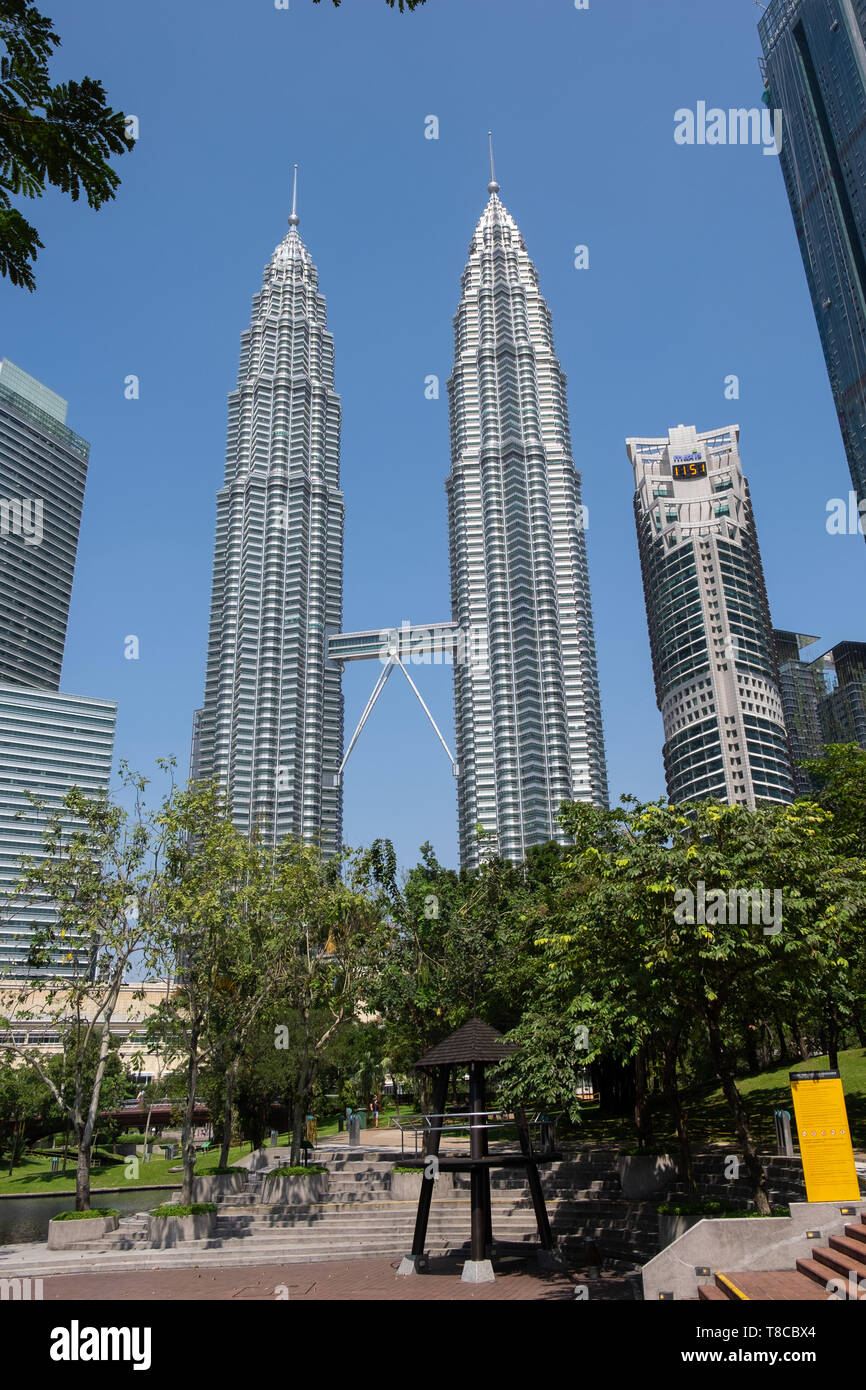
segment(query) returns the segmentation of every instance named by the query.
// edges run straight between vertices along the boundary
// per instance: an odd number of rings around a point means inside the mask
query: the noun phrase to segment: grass
[[[15,1167],[11,1179],[6,1169],[0,1178],[0,1194],[21,1195],[70,1192],[75,1190],[75,1164],[71,1160],[66,1173],[50,1173],[50,1158],[27,1156]],[[181,1186],[182,1173],[175,1171],[179,1166],[179,1160],[152,1159],[149,1163],[139,1162],[139,1174],[136,1180],[126,1176],[129,1160],[125,1159],[118,1163],[99,1166],[91,1170],[91,1190],[103,1188],[129,1188],[159,1186]],[[198,1177],[219,1172],[219,1150],[198,1156],[195,1172]],[[230,1164],[249,1152],[249,1144],[242,1144],[231,1149],[229,1156]]]
[[[799,1071],[828,1070],[829,1060],[826,1056],[773,1067],[763,1072],[736,1078],[757,1143],[763,1150],[775,1152],[774,1110],[788,1110],[794,1119],[789,1073]],[[736,1144],[730,1114],[720,1086],[708,1085],[685,1092],[682,1098],[693,1147]],[[839,1053],[839,1064],[854,1148],[866,1150],[866,1050],[857,1047]],[[581,1108],[581,1122],[571,1134],[582,1144],[615,1145],[630,1149],[635,1146],[635,1127],[630,1117],[600,1117],[597,1102]],[[654,1134],[651,1148],[652,1152],[677,1151],[676,1132],[666,1106],[660,1099],[653,1107]]]

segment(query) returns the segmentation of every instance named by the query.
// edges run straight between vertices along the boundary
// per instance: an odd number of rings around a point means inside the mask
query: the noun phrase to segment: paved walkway
[[[536,1273],[533,1262],[506,1256],[496,1261],[497,1278],[493,1284],[474,1285],[461,1282],[462,1261],[449,1257],[431,1260],[430,1274],[397,1278],[398,1260],[383,1259],[210,1270],[162,1270],[139,1274],[74,1275],[45,1278],[43,1298],[47,1301],[98,1302],[104,1300],[133,1301],[209,1300],[301,1301],[574,1301],[576,1286],[585,1287],[591,1301],[632,1301],[631,1289],[626,1280],[613,1276],[592,1280],[581,1278],[581,1272]]]

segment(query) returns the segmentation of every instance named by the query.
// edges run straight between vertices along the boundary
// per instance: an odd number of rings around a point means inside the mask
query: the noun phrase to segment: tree
[[[765,1174],[735,1077],[731,1025],[744,998],[752,1018],[761,1017],[787,989],[811,1012],[830,1003],[840,1016],[850,1006],[853,963],[862,957],[858,920],[866,904],[866,863],[839,854],[828,834],[831,816],[813,803],[800,801],[791,806],[752,810],[710,802],[674,807],[665,802],[628,805],[611,813],[572,803],[564,809],[560,820],[575,844],[564,873],[560,909],[546,936],[549,977],[541,1003],[559,984],[558,1009],[572,995],[574,1002],[568,1023],[588,995],[592,1002],[587,1016],[601,1050],[611,1044],[631,1055],[681,1031],[688,1018],[700,1025],[740,1143],[758,1211],[769,1212]],[[754,905],[778,892],[784,910],[778,921]]]
[[[152,1013],[147,1026],[148,1039],[157,1040],[169,1060],[183,1060],[186,1082],[182,1130],[183,1204],[191,1204],[195,1166],[194,1121],[199,1071],[215,1052],[221,1007],[235,986],[230,972],[233,943],[244,941],[249,919],[259,910],[255,892],[261,887],[258,869],[259,847],[235,830],[215,785],[203,785],[180,790],[173,787],[156,817],[161,837],[160,915],[156,947],[165,975],[175,980],[175,987]]]
[[[316,848],[287,840],[274,853],[268,910],[288,947],[280,1002],[287,1014],[275,1027],[274,1046],[279,1050],[295,1048],[297,1057],[292,1124],[291,1164],[299,1163],[306,1114],[321,1065],[332,1038],[369,1006],[376,980],[381,971],[387,947],[387,934],[379,907],[364,891],[365,876],[361,859],[346,855],[347,882],[340,877],[341,859],[323,862]]]
[[[17,986],[6,986],[0,994],[0,1029],[10,1032],[24,1021],[43,1020],[66,1039],[65,1066],[59,1077],[52,1066],[52,1058],[35,1053],[30,1045],[10,1041],[4,1046],[8,1058],[18,1056],[33,1066],[67,1119],[77,1142],[76,1211],[90,1207],[90,1160],[103,1083],[112,1047],[111,1022],[134,955],[146,966],[152,959],[149,947],[154,910],[156,865],[141,799],[147,782],[121,765],[121,778],[136,793],[133,817],[107,797],[89,798],[73,787],[63,799],[60,809],[48,814],[43,835],[43,857],[26,859],[14,893],[26,904],[55,904],[57,924],[32,931],[31,962],[43,971]]]
[[[48,60],[61,41],[52,24],[29,0],[0,0],[0,45],[6,51],[0,58],[0,272],[15,285],[34,290],[35,282],[32,265],[43,246],[35,229],[11,203],[11,197],[39,198],[47,185],[58,188],[76,202],[83,192],[90,207],[96,209],[113,198],[120,179],[107,160],[134,148],[134,141],[126,132],[124,115],[109,108],[102,83],[89,77],[51,85]]]

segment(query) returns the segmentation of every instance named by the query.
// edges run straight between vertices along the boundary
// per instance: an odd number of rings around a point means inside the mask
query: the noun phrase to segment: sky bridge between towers
[[[327,659],[339,663],[366,660],[379,660],[382,669],[334,779],[334,785],[339,785],[348,760],[359,737],[393,670],[397,667],[402,671],[448,757],[455,777],[460,775],[458,765],[408,669],[408,665],[452,664],[456,661],[485,658],[487,644],[480,642],[456,623],[414,624],[404,621],[400,627],[380,628],[357,632],[330,634],[327,639]]]

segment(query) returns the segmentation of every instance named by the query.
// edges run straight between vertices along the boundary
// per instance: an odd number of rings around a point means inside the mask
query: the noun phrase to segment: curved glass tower
[[[452,465],[448,484],[452,618],[466,634],[486,633],[486,659],[455,662],[455,698],[461,865],[471,869],[492,852],[518,862],[532,845],[565,838],[555,818],[563,800],[572,798],[607,804],[607,782],[579,475],[572,460],[565,377],[555,354],[551,316],[518,226],[501,201],[491,162],[490,198],[473,235],[455,321],[455,361],[449,384]]]
[[[256,829],[273,845],[287,835],[318,844],[330,856],[341,843],[341,791],[335,777],[342,757],[343,707],[340,666],[327,660],[327,636],[341,629],[344,502],[339,483],[341,406],[334,388],[334,346],[313,260],[299,235],[294,203],[288,233],[265,268],[262,289],[254,297],[250,327],[242,336],[238,387],[230,396],[225,482],[218,494],[214,568],[204,707],[196,716],[191,773],[195,779],[215,780],[227,793],[235,825],[247,834]]]
[[[632,438],[625,441],[636,479],[634,504],[657,699],[664,723],[664,758],[668,795],[673,802],[710,798],[753,807],[759,801],[790,802],[795,790],[767,595],[748,486],[740,465],[738,426],[704,434],[682,424],[661,438]]]

